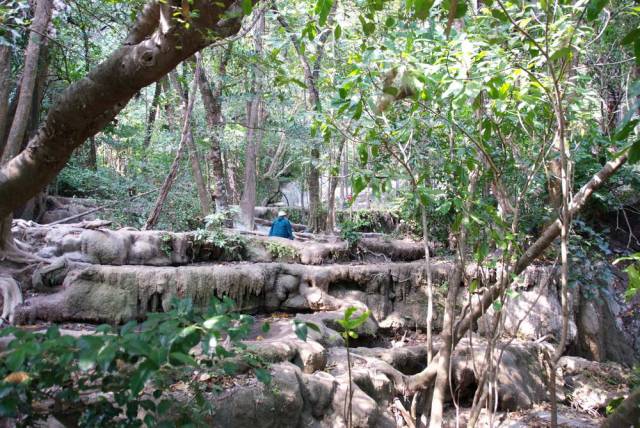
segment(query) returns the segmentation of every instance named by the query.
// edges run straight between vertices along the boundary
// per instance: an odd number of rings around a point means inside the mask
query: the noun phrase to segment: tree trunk
[[[146,150],[150,144],[154,126],[156,119],[159,106],[159,101],[161,93],[162,86],[160,82],[156,82],[152,102],[148,114],[143,145]]]
[[[330,234],[334,232],[336,220],[335,211],[336,190],[340,179],[340,168],[342,164],[343,152],[345,141],[343,138],[340,143],[336,160],[336,165],[332,169],[332,173],[329,179],[328,199],[327,206],[326,226],[325,228],[326,232]]]
[[[181,137],[178,149],[169,173],[165,179],[159,193],[153,208],[150,213],[142,230],[148,230],[153,228],[158,220],[164,204],[171,188],[177,176],[181,159],[187,146],[188,141],[191,137],[191,130],[190,117],[193,109],[195,97],[191,96],[188,101],[183,97],[183,119]],[[175,85],[175,89],[182,97],[184,94],[178,83],[174,73],[170,73],[170,77]],[[191,94],[195,93],[197,78],[197,71],[191,89]]]
[[[321,210],[322,210],[320,198],[320,173],[318,167],[320,160],[320,152],[315,143],[313,143],[314,145],[311,150],[311,161],[309,169],[308,181],[309,203],[309,218],[308,223],[309,229],[313,232],[319,231],[320,227],[320,217],[322,214]]]
[[[228,211],[229,198],[227,194],[227,188],[225,182],[221,145],[220,143],[223,130],[222,121],[223,123],[221,99],[223,87],[223,80],[226,74],[226,66],[229,60],[231,51],[230,45],[224,52],[220,60],[220,64],[218,70],[218,80],[212,90],[204,68],[199,75],[198,85],[203,102],[209,130],[209,135],[211,146],[208,158],[211,170],[211,175],[212,179],[210,185],[217,212],[224,212]]]
[[[456,344],[454,326],[456,315],[456,303],[460,287],[464,281],[465,265],[465,252],[466,230],[465,226],[468,222],[470,208],[479,176],[478,170],[474,170],[470,174],[467,199],[464,211],[465,220],[461,222],[458,242],[456,267],[450,279],[443,319],[443,328],[440,337],[442,341],[442,346],[440,352],[440,360],[436,370],[436,377],[431,407],[430,428],[439,428],[443,425],[444,403],[449,385],[449,375],[452,352]]]
[[[262,89],[262,74],[258,67],[253,67],[253,96],[247,107],[247,142],[245,154],[245,164],[244,187],[240,204],[240,219],[245,228],[252,231],[254,227],[254,211],[256,203],[256,189],[257,159],[259,140],[261,133],[258,129],[261,125],[263,114]],[[265,24],[263,15],[259,18],[254,35],[256,56],[261,57],[263,52],[262,34],[264,33]]]
[[[223,157],[223,164],[225,171],[225,184],[228,191],[229,202],[233,204],[239,203],[239,194],[237,182],[237,169],[236,165],[233,160],[230,160],[228,153],[223,151],[222,155]]]
[[[337,0],[333,2],[327,21],[327,27],[319,36],[315,51],[316,57],[313,67],[301,47],[300,41],[296,35],[291,30],[287,22],[282,15],[278,14],[277,19],[286,32],[288,33],[300,60],[307,89],[308,102],[311,110],[318,112],[322,110],[317,84],[319,73],[320,63],[323,56],[325,43],[330,33],[338,2]],[[321,190],[319,165],[320,161],[320,151],[318,146],[318,142],[312,139],[311,158],[308,177],[309,197],[309,219],[307,223],[311,232],[317,232],[320,228],[322,209],[320,195]]]
[[[5,252],[12,249],[13,240],[11,230],[12,216],[7,216],[0,219],[0,252]]]
[[[166,177],[161,187],[155,203],[143,227],[143,230],[148,230],[153,229],[157,223],[163,207],[173,184],[174,183],[178,173],[180,163],[186,147],[185,141],[186,137],[183,133],[176,155],[171,165],[169,173]]]
[[[29,41],[26,50],[23,71],[23,76],[20,89],[17,108],[1,160],[0,164],[4,164],[16,156],[19,152],[23,143],[32,110],[34,95],[38,73],[40,56],[41,45],[44,39],[42,35],[46,33],[51,16],[52,8],[52,0],[39,0],[37,3],[33,21],[30,29]]]
[[[9,109],[9,97],[11,85],[11,47],[4,45],[0,45],[0,155],[1,155],[5,146],[5,142],[4,138],[7,126]]]
[[[97,169],[97,150],[95,137],[91,136],[83,151],[83,162],[86,168],[96,171]],[[84,24],[81,29],[83,37],[83,42],[85,66],[85,72],[89,74],[92,64],[91,65],[90,47],[90,37]]]
[[[187,118],[188,122],[186,126],[185,144],[188,149],[192,172],[196,185],[202,216],[205,217],[209,215],[211,202],[203,177],[199,159],[197,155],[197,149],[194,142],[190,117],[192,112],[186,113],[186,109],[192,109],[196,96],[196,87],[197,83],[200,79],[201,70],[200,59],[198,58],[195,69],[194,81],[191,92],[185,92],[177,79],[175,72],[170,73],[170,80],[175,89],[182,98],[183,117]]]

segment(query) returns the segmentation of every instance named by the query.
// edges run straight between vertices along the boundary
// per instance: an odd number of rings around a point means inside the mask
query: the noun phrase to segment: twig
[[[395,408],[399,411],[409,428],[415,428],[415,424],[412,419],[410,414],[409,413],[405,408],[399,399],[396,396],[393,403]]]

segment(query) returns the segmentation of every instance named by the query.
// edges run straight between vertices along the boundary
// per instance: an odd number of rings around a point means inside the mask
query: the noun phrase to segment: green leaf
[[[617,130],[613,138],[614,140],[618,141],[625,140],[631,133],[640,120],[640,119],[633,119],[624,124],[619,130]]]
[[[596,20],[602,10],[607,4],[609,0],[590,0],[590,1],[587,7],[587,11],[586,16],[588,21]]]
[[[355,120],[359,120],[362,114],[363,110],[363,103],[361,99],[356,105],[355,108],[355,110],[352,117]]]
[[[360,176],[357,176],[353,181],[352,186],[353,184],[353,200],[355,200],[355,197],[367,187],[367,182],[364,177]]]
[[[315,12],[319,17],[319,25],[323,26],[325,25],[333,4],[333,0],[317,0],[315,7]]]
[[[639,162],[640,160],[640,140],[639,140],[632,144],[633,145],[629,148],[629,152],[628,159],[629,164],[634,164]]]
[[[241,5],[242,10],[244,14],[245,15],[249,15],[252,11],[253,7],[253,3],[252,0],[242,0]]]
[[[138,395],[143,388],[146,382],[149,378],[152,372],[146,367],[142,366],[136,370],[132,376],[129,384],[129,388],[134,396]]]
[[[352,315],[356,312],[357,308],[352,306],[349,306],[345,311],[343,316],[343,320],[349,321],[350,320]]]
[[[96,362],[101,366],[102,370],[106,371],[111,363],[114,359],[116,354],[117,348],[113,343],[107,343],[101,348],[96,357]]]
[[[458,19],[464,17],[468,9],[468,6],[465,0],[444,0],[442,4],[443,9],[448,13],[451,7],[454,6],[455,8],[455,14],[453,18]]]
[[[90,350],[83,350],[80,354],[78,361],[78,367],[83,371],[87,371],[95,367],[95,363],[94,352]]]
[[[255,368],[254,371],[255,374],[257,379],[262,383],[267,385],[271,383],[272,377],[269,371],[265,369],[261,368]]]
[[[303,341],[307,341],[308,331],[308,327],[306,323],[302,321],[295,319],[293,321],[293,328],[294,332],[299,339]]]
[[[157,414],[159,415],[163,415],[167,413],[170,410],[172,406],[172,402],[168,399],[164,399],[158,404],[157,409]]]
[[[429,15],[429,13],[434,3],[434,0],[414,0],[414,13],[415,17],[421,20],[425,20]]]
[[[336,41],[340,39],[342,33],[342,29],[340,25],[338,23],[334,29],[334,40]]]
[[[319,332],[321,331],[317,324],[316,324],[312,322],[306,322],[304,323],[308,326],[307,327],[317,332]]]
[[[5,363],[8,369],[13,372],[17,371],[22,368],[26,355],[25,348],[17,348],[7,357]]]
[[[351,328],[357,328],[361,326],[368,319],[370,315],[370,311],[367,310],[360,315],[354,319],[350,320],[350,324]]]
[[[638,39],[640,38],[640,28],[636,28],[625,35],[626,36],[622,39],[621,44],[624,45],[630,44],[634,42]]]
[[[452,204],[453,203],[449,200],[447,200],[441,205],[437,208],[435,212],[439,215],[446,215],[450,211]]]
[[[637,65],[640,65],[640,38],[637,38],[634,43],[634,50],[635,60]]]
[[[363,32],[365,36],[368,36],[372,34],[375,30],[375,23],[371,21],[369,21],[361,20]]]
[[[624,397],[618,397],[611,400],[607,403],[605,411],[607,416],[608,416],[613,413],[618,406],[624,401]]]
[[[368,147],[365,143],[361,143],[357,145],[357,150],[359,158],[360,164],[364,166],[368,163]]]
[[[268,333],[270,330],[270,324],[268,322],[264,322],[262,325],[261,329],[263,333]]]
[[[561,59],[561,58],[570,59],[572,51],[569,47],[564,47],[559,49],[552,54],[550,58],[553,61]]]
[[[495,18],[504,23],[509,22],[509,18],[505,13],[498,9],[494,8],[495,9],[491,9],[491,15]]]
[[[221,330],[226,328],[229,324],[229,317],[225,315],[220,315],[209,318],[203,324],[204,328],[211,330]]]
[[[399,92],[397,88],[389,86],[383,89],[383,93],[388,94],[393,96],[397,96],[398,92]]]
[[[479,282],[477,278],[472,280],[469,287],[469,291],[470,293],[474,293],[477,289],[479,284]]]
[[[170,354],[170,361],[172,365],[178,365],[197,366],[197,363],[195,359],[188,355],[184,353],[178,352],[174,352]],[[175,361],[176,361],[182,364],[176,364]]]

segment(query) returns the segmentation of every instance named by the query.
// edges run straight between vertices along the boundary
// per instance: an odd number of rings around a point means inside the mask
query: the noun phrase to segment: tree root
[[[23,302],[23,297],[20,289],[16,281],[10,277],[0,277],[0,291],[2,292],[3,302],[3,311],[1,315],[2,320],[6,320],[10,323],[13,323],[15,308]]]

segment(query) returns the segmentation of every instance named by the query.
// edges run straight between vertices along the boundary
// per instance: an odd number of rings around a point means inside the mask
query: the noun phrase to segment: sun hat
[[[281,209],[278,213],[279,218],[280,217],[285,216],[287,215],[286,211],[282,210]]]

